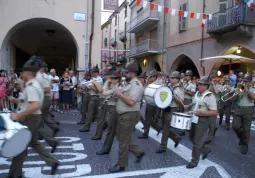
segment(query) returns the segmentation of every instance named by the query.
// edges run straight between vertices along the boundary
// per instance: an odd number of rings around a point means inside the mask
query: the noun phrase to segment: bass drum
[[[150,84],[145,88],[144,95],[144,100],[148,103],[159,108],[164,109],[170,106],[170,105],[172,101],[172,91],[167,86],[154,84]]]

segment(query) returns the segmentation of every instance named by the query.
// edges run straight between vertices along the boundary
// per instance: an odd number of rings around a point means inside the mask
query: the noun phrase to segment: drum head
[[[32,136],[31,132],[27,129],[21,129],[16,133],[9,139],[4,142],[1,148],[1,155],[6,158],[9,158],[14,157],[18,155],[24,151],[28,146],[29,142],[30,143]]]
[[[174,112],[173,114],[186,117],[190,117],[193,116],[185,113],[184,113]]]
[[[172,94],[171,90],[167,87],[165,86],[163,86],[158,89],[157,90],[155,94],[155,98],[154,96],[155,103],[158,107],[163,109],[168,107],[169,106],[170,106],[172,99]]]

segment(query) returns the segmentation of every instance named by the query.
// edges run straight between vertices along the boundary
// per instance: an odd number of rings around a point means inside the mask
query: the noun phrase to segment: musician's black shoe
[[[203,143],[205,144],[209,144],[213,141],[210,140],[207,140]]]
[[[180,139],[179,137],[177,141],[176,141],[174,146],[175,148],[178,147],[179,144],[182,139],[181,136]]]
[[[241,147],[240,150],[241,154],[247,155],[246,154],[248,153],[248,149],[245,147]]]
[[[147,139],[148,137],[148,135],[147,134],[143,134],[137,137],[140,139]]]
[[[59,125],[60,125],[60,122],[56,121],[56,124]]]
[[[52,166],[51,173],[49,174],[54,175],[55,174],[58,168],[59,164],[60,163],[56,163]]]
[[[77,122],[77,125],[81,125],[85,124],[85,122],[81,120],[82,121]]]
[[[124,172],[125,171],[125,167],[121,167],[117,165],[115,165],[115,166],[109,169],[110,174],[111,173]]]
[[[230,126],[228,125],[226,125],[225,128],[226,130],[230,130]]]
[[[80,131],[78,132],[89,132],[90,130],[91,129],[83,128],[78,130]]]
[[[202,159],[202,160],[206,159],[209,154],[210,152],[211,154],[211,150],[208,150],[207,152],[203,154]]]
[[[142,159],[145,155],[144,151],[141,155],[137,156],[136,157],[136,162],[139,163],[140,163]]]
[[[54,153],[55,152],[57,147],[59,144],[58,142],[52,147],[51,152],[52,153]]]
[[[161,153],[165,153],[167,151],[165,150],[164,150],[160,148],[156,150],[156,153],[161,154]]]
[[[190,162],[186,167],[187,169],[191,169],[197,167],[197,164],[192,163]]]
[[[53,132],[53,137],[55,137],[59,131],[59,129],[55,129]]]
[[[181,132],[178,134],[181,136],[185,136],[185,131]]]
[[[96,154],[99,155],[105,155],[110,153],[105,151],[99,150],[101,151],[97,151]]]
[[[90,139],[92,140],[101,140],[103,138],[96,136],[95,136]]]

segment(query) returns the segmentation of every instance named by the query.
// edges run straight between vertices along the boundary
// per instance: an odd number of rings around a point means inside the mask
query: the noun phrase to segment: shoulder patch
[[[136,81],[136,85],[140,86],[140,85],[139,81]]]
[[[33,85],[33,84],[32,82],[27,85],[31,86]]]

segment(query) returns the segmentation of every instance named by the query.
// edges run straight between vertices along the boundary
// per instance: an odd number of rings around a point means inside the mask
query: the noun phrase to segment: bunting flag
[[[247,4],[252,11],[254,10],[254,0],[245,0]]]
[[[164,6],[154,3],[152,3],[146,0],[143,0],[142,7],[146,9],[149,2],[149,7],[151,11],[155,10],[155,8],[158,12],[162,12],[164,9],[164,13],[168,15],[171,9],[171,15],[174,16],[176,15],[176,11],[179,17],[183,17],[188,18],[188,17],[192,19],[196,18],[197,19],[202,19],[202,28],[204,28],[204,27],[207,22],[207,20],[211,21],[213,17],[212,14],[208,14],[195,12],[190,12],[177,9],[170,8],[166,6]],[[252,11],[254,8],[254,0],[245,0],[247,4],[251,9]],[[141,5],[141,0],[136,0],[136,5],[139,6]]]
[[[141,0],[136,0],[136,5],[139,6],[140,6],[141,2]]]

